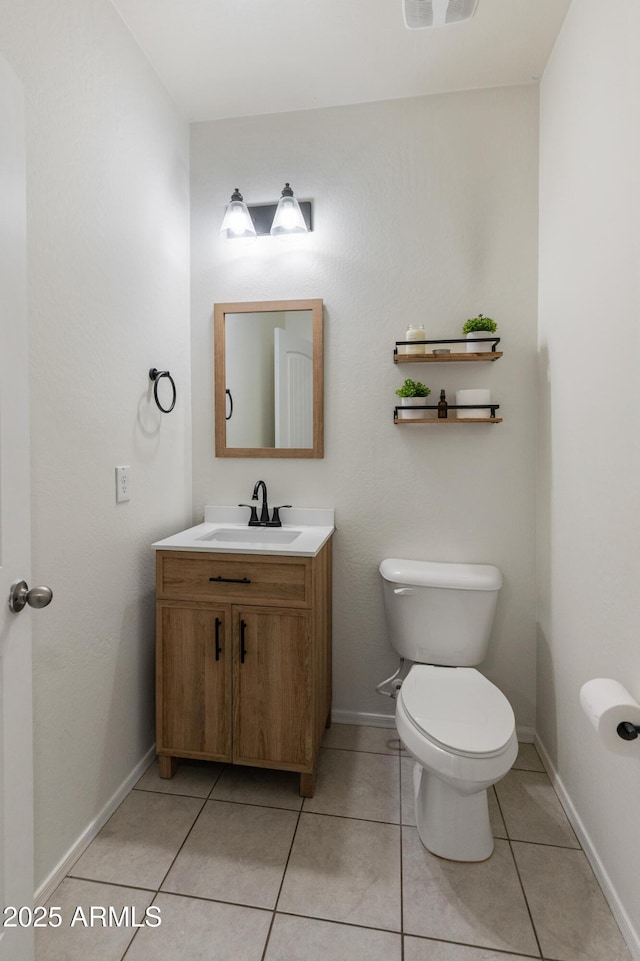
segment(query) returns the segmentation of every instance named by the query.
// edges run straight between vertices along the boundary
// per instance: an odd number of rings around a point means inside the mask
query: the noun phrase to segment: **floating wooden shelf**
[[[402,417],[398,415],[400,411],[432,410],[437,413],[438,409],[437,405],[426,405],[416,405],[408,408],[400,406],[394,407],[394,424],[444,424],[467,423],[501,423],[503,418],[495,416],[495,411],[500,408],[498,404],[480,405],[448,405],[448,416],[440,419],[436,416],[426,417]],[[489,413],[489,417],[458,417],[455,413],[451,416],[452,411],[475,409],[484,409]]]
[[[463,344],[468,345],[469,341],[465,338],[456,338],[414,341],[396,341],[394,351],[394,363],[404,364],[409,363],[436,363],[469,362],[492,362],[502,357],[503,353],[495,349],[501,338],[488,333],[486,337],[476,338],[476,342],[491,344],[491,350],[470,352],[457,352],[448,354],[420,353],[400,353],[398,348],[405,347],[412,349],[418,345],[429,346],[448,344]]]
[[[493,424],[502,423],[503,418],[499,417],[489,418],[466,418],[450,417],[442,419],[434,418],[430,418],[410,419],[400,418],[396,415],[394,418],[394,423],[399,425],[422,424],[437,424],[441,425],[467,423],[480,424],[478,423]]]
[[[497,351],[487,351],[485,352],[440,354],[436,355],[432,354],[399,354],[394,351],[394,363],[399,364],[422,363],[481,362],[491,362],[495,361],[503,356],[503,352]]]

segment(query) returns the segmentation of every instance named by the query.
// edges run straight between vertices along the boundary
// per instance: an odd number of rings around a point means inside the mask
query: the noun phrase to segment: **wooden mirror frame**
[[[215,455],[221,457],[291,458],[320,458],[324,457],[323,402],[324,395],[323,378],[323,299],[222,303],[214,305],[214,395]],[[283,311],[311,311],[313,355],[313,446],[309,448],[229,448],[226,443],[226,364],[225,360],[226,340],[225,319],[227,314],[273,312]]]

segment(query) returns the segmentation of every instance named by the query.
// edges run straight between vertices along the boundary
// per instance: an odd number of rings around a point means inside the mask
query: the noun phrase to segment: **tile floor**
[[[423,849],[416,832],[411,791],[412,760],[402,752],[394,730],[336,725],[326,732],[315,798],[300,799],[297,775],[239,767],[183,762],[173,780],[161,780],[153,764],[69,872],[48,903],[60,909],[62,926],[37,930],[37,961],[319,961],[515,961],[524,957],[572,961],[629,961],[630,955],[533,745],[522,744],[516,766],[489,796],[496,849],[490,860],[476,865],[442,861]]]

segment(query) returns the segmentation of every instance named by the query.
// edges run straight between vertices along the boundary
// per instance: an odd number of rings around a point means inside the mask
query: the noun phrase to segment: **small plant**
[[[462,331],[465,335],[472,332],[479,332],[484,331],[494,333],[497,328],[497,324],[492,318],[484,317],[481,312],[476,318],[468,319],[463,326]]]
[[[420,382],[416,382],[410,379],[406,379],[403,385],[394,392],[400,397],[425,397],[429,396],[431,392],[430,388]]]

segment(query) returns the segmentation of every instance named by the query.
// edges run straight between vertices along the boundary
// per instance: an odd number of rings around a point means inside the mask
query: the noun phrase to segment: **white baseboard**
[[[98,833],[150,764],[155,756],[155,746],[154,744],[114,793],[96,817],[87,827],[36,891],[34,897],[34,904],[43,905],[48,899],[69,871],[72,865],[81,855]]]
[[[640,936],[629,917],[605,868],[584,824],[577,811],[542,742],[536,733],[534,743],[540,755],[551,781],[597,879],[634,961],[640,961]]]
[[[535,729],[528,726],[517,726],[516,728],[517,738],[519,742],[526,743],[534,743],[535,739]]]
[[[331,715],[332,723],[389,728],[395,728],[395,717],[394,713],[389,715],[368,713],[352,711],[341,711],[333,710]]]

